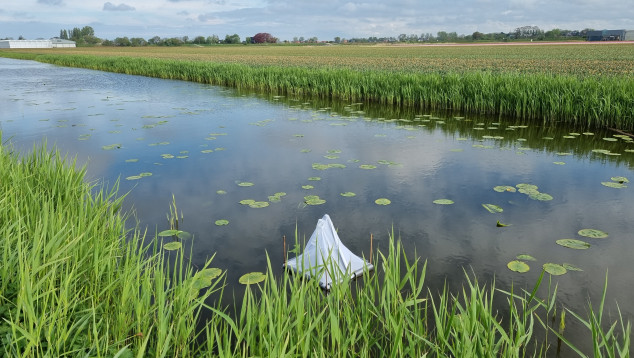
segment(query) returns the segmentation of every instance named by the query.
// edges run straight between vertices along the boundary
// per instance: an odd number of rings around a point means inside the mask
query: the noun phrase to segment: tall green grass
[[[557,310],[556,288],[549,282],[545,298],[539,298],[544,272],[531,291],[499,290],[494,283],[483,284],[467,273],[461,291],[454,293],[446,289],[434,293],[425,285],[426,263],[408,256],[392,232],[387,252],[378,252],[373,258],[375,272],[366,272],[361,280],[347,280],[324,293],[314,281],[285,274],[278,276],[269,260],[265,282],[247,287],[234,311],[209,302],[220,302],[226,283],[222,276],[212,279],[207,274],[211,259],[195,271],[184,249],[166,252],[157,238],[152,242],[144,242],[145,235],[136,228],[126,229],[127,214],[119,212],[123,198],[116,195],[116,186],[110,190],[84,182],[84,169],[75,170],[73,162],[44,146],[20,157],[7,146],[0,146],[0,355],[8,357],[236,357],[257,356],[400,357],[405,356],[504,357],[545,356],[554,350],[554,336],[579,356],[610,357],[630,357],[631,326],[620,314],[613,323],[604,318],[607,281],[598,309],[589,305],[587,317],[568,310]],[[566,312],[587,329],[587,340],[592,342],[591,353],[576,347],[579,337],[572,339],[565,332]],[[169,226],[175,229],[183,215],[173,205],[168,216]]]
[[[386,105],[409,106],[424,109],[449,109],[463,112],[480,113],[535,120],[545,123],[562,122],[581,127],[608,127],[629,130],[634,129],[634,80],[629,76],[580,76],[560,74],[505,72],[467,71],[459,73],[439,70],[434,72],[414,72],[379,70],[357,70],[345,68],[316,68],[296,66],[261,66],[231,63],[220,63],[167,59],[104,56],[24,53],[3,51],[0,56],[34,60],[60,65],[131,74],[204,83],[265,91],[283,95],[335,98],[349,101],[372,102]]]
[[[220,278],[206,284],[197,277],[180,251],[168,256],[157,243],[146,245],[143,232],[124,228],[126,216],[119,211],[123,197],[116,197],[116,186],[110,190],[84,183],[84,169],[75,170],[74,163],[42,147],[19,159],[6,145],[0,149],[0,357],[100,357],[129,356],[133,353],[139,357],[189,357],[196,353],[197,319],[204,299],[220,287]]]

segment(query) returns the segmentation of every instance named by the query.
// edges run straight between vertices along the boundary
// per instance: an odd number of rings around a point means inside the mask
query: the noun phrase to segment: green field
[[[421,46],[250,46],[169,47],[46,49],[0,51],[0,56],[30,59],[56,64],[155,77],[193,81],[269,92],[281,95],[327,98],[429,109],[451,110],[463,113],[484,113],[547,123],[561,122],[584,128],[607,127],[628,130],[634,129],[634,47],[629,44],[574,44],[544,45],[507,45]]]

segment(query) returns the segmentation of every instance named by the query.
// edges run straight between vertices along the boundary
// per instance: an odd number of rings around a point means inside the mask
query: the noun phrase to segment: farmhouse
[[[0,48],[61,48],[76,47],[76,43],[73,41],[65,40],[57,38],[54,38],[49,40],[0,40]]]
[[[634,30],[601,30],[597,31],[587,31],[587,41],[634,41]]]

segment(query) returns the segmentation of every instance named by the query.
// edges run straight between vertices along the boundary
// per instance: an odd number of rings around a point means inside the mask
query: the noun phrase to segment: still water
[[[578,312],[584,312],[588,299],[598,302],[606,275],[609,271],[608,299],[612,315],[617,301],[625,317],[634,316],[634,278],[631,259],[634,252],[634,184],[618,189],[601,184],[621,176],[633,181],[634,143],[612,131],[586,131],[470,115],[460,116],[414,110],[397,110],[353,103],[325,102],[245,93],[214,86],[52,66],[35,62],[0,59],[0,128],[3,142],[10,142],[22,153],[45,141],[87,167],[88,179],[111,186],[119,179],[121,194],[127,193],[126,207],[150,233],[169,229],[166,217],[173,197],[183,216],[180,228],[194,235],[194,263],[201,263],[216,252],[213,266],[228,270],[228,284],[239,290],[237,279],[245,273],[266,270],[266,252],[276,266],[282,262],[282,240],[293,241],[296,229],[302,239],[310,236],[319,217],[329,213],[344,243],[355,253],[369,255],[371,233],[376,247],[386,249],[390,231],[400,238],[412,257],[415,252],[428,263],[428,282],[432,291],[441,289],[445,281],[454,289],[461,286],[465,272],[474,272],[481,282],[494,280],[499,288],[532,287],[545,263],[570,264],[584,270],[551,277],[559,287],[559,302]],[[549,194],[553,200],[539,201],[517,191],[494,191],[494,186],[515,186],[522,183],[536,185],[539,192]],[[506,265],[520,254],[532,255],[529,273],[511,272]],[[561,247],[555,241],[567,238],[582,240],[592,245],[586,251]],[[578,235],[579,229],[599,229],[610,235],[602,240]],[[239,202],[246,199],[268,202],[267,208],[252,208]],[[305,205],[307,195],[317,195],[326,202],[320,205]],[[481,204],[495,204],[504,210],[500,213],[490,213]],[[452,199],[452,205],[434,204],[437,199]],[[390,205],[376,205],[378,198],[390,199]],[[287,194],[271,201],[268,197],[282,192]],[[218,226],[216,220],[228,220],[228,225]],[[497,228],[497,221],[511,226]],[[350,191],[356,196],[341,196]]]

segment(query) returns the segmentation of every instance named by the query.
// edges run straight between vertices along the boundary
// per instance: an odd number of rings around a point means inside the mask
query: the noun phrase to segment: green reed
[[[203,300],[219,287],[219,278],[209,285],[201,285],[181,252],[170,254],[164,253],[158,244],[145,245],[143,232],[125,229],[126,215],[119,212],[123,198],[116,196],[116,186],[110,190],[84,182],[85,169],[75,170],[74,163],[42,147],[19,159],[7,146],[0,148],[0,260],[0,357],[55,357],[72,356],[109,357],[133,353],[139,356],[190,357],[196,350],[196,324]]]
[[[408,106],[424,109],[449,109],[463,112],[480,113],[541,121],[545,123],[562,122],[581,127],[608,127],[629,130],[634,129],[634,79],[630,76],[610,76],[512,72],[472,71],[456,72],[439,70],[427,72],[394,71],[375,69],[362,70],[346,68],[331,68],[300,66],[254,65],[155,58],[23,53],[3,51],[0,56],[35,60],[59,65],[219,85],[270,92],[281,95],[320,98],[333,98],[357,102],[372,102],[394,106]]]

